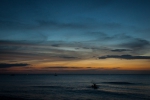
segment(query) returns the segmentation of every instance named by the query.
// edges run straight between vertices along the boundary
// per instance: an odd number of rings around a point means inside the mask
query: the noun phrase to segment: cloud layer
[[[139,56],[125,55],[105,55],[107,56],[102,56],[98,58],[100,59],[104,59],[111,58],[124,59],[132,60],[133,59],[150,59],[150,56]]]
[[[23,63],[25,64],[21,63],[10,64],[6,63],[0,63],[0,68],[4,68],[17,67],[24,67],[29,65],[31,64],[27,64]]]
[[[113,61],[115,59],[106,59],[111,58],[123,59],[118,64],[127,59],[139,59],[140,63],[138,65],[142,66],[146,64],[145,70],[149,63],[145,62],[150,59],[150,40],[149,36],[150,28],[150,11],[149,13],[150,6],[150,2],[147,0],[138,0],[138,2],[135,0],[126,0],[122,1],[118,0],[44,0],[44,2],[41,0],[1,0],[0,7],[0,68],[6,68],[11,69],[13,67],[19,67],[16,69],[25,70],[27,66],[31,64],[36,69],[48,66],[52,69],[54,67],[59,69],[66,70],[70,68],[74,69],[71,66],[83,66],[88,69],[88,66],[97,67],[102,66],[106,66],[108,68],[112,67],[111,60]],[[113,66],[113,69],[122,68],[122,66],[117,67],[117,64]],[[63,66],[68,66],[70,63],[69,67],[60,67]],[[80,65],[74,64],[79,62]],[[102,60],[96,60],[98,59],[104,59]]]

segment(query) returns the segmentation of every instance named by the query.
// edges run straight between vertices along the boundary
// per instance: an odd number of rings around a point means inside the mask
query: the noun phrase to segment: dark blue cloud
[[[76,58],[80,59],[78,57],[70,56],[66,56],[60,55],[62,56],[58,56],[61,58],[68,59],[78,59]]]
[[[128,47],[134,49],[142,49],[148,46],[150,46],[150,42],[147,40],[139,38],[134,38],[130,40],[129,39],[129,43],[128,41],[125,43],[121,44],[121,46]]]
[[[110,51],[116,52],[120,52],[129,51],[133,51],[129,49],[114,49]]]
[[[59,47],[61,45],[57,44],[52,44],[51,46],[55,47]]]
[[[0,63],[0,68],[4,68],[17,67],[24,67],[29,65],[31,64],[21,63],[10,64],[6,63]]]
[[[82,69],[83,68],[92,69],[92,67],[72,67],[68,66],[70,67],[64,66],[52,66],[50,67],[45,67],[42,69]]]
[[[125,55],[105,55],[107,56],[102,56],[98,58],[100,59],[104,59],[111,58],[124,59],[132,60],[133,59],[150,59],[150,56],[139,56]]]
[[[53,66],[49,67],[45,67],[42,69],[56,69],[54,68],[59,69],[73,69],[86,68],[93,68],[91,67],[73,67],[61,66]]]

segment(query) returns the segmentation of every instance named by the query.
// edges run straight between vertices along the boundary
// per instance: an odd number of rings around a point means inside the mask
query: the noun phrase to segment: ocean
[[[0,100],[150,100],[150,75],[56,75],[58,76],[50,75],[0,75]],[[95,89],[91,87],[94,82],[98,87],[99,88]]]

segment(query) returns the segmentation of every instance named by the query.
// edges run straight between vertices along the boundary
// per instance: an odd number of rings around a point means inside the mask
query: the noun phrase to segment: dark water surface
[[[52,75],[17,75],[13,76],[7,75],[0,75],[0,100],[150,100],[150,75],[60,75],[56,76]],[[99,88],[95,89],[91,88],[92,82],[93,82],[97,84]]]

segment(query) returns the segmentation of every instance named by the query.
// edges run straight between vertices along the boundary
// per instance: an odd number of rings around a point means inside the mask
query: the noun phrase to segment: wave
[[[31,87],[43,88],[62,88],[64,87],[58,86],[33,86]]]
[[[61,86],[32,86],[30,87],[39,88],[45,88],[49,89],[47,88],[52,89],[68,89],[66,90],[70,89],[73,89],[73,87],[69,87]]]
[[[103,82],[101,83],[109,84],[122,85],[136,85],[136,83],[124,82]],[[138,83],[137,82],[137,84],[138,84]]]

